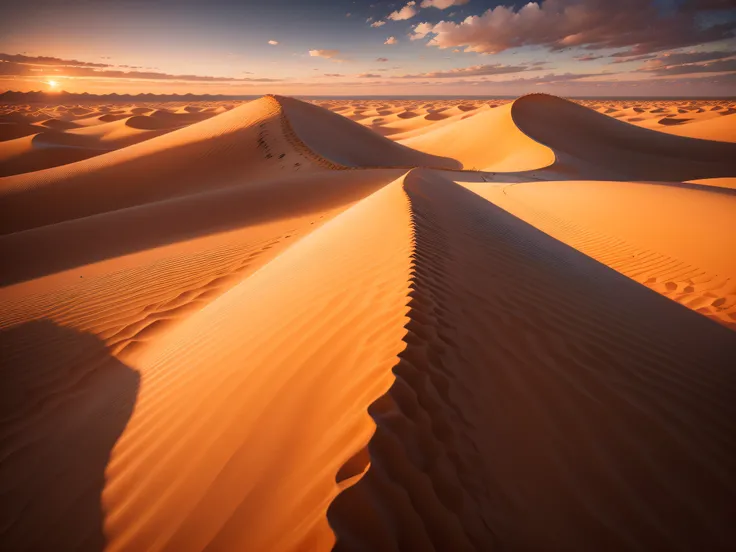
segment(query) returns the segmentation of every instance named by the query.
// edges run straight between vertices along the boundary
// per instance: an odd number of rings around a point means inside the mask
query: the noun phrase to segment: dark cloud
[[[100,63],[86,62],[75,60],[66,60],[54,57],[42,56],[28,56],[20,54],[11,55],[11,54],[0,53],[0,62],[12,62],[22,64],[36,65],[53,66],[95,67],[98,68],[112,67],[113,65],[105,63]],[[104,59],[111,59],[109,58],[101,58]]]
[[[686,0],[683,6],[683,9],[697,11],[724,10],[734,9],[735,6],[733,0]]]
[[[684,52],[663,54],[650,61],[648,65],[666,65],[664,66],[680,65],[692,63],[699,63],[724,59],[736,56],[736,51],[706,51],[704,52]]]
[[[616,64],[633,62],[647,60],[655,58],[657,54],[649,54],[637,56],[625,55],[614,54],[611,56],[617,58],[610,63]]]
[[[606,56],[588,54],[585,54],[577,56],[574,59],[581,62],[597,60],[606,57]]]
[[[384,57],[380,57],[376,59],[376,62],[388,62],[389,60],[389,59]]]
[[[686,64],[668,65],[646,66],[640,69],[640,71],[651,73],[658,76],[668,76],[707,73],[736,72],[736,59],[728,59],[699,64]]]
[[[81,62],[75,65],[68,64],[68,60],[57,60],[63,63],[19,63],[4,59],[16,57],[0,53],[0,75],[5,76],[33,77],[38,78],[45,76],[85,78],[145,80],[160,80],[191,82],[220,82],[224,83],[231,82],[243,83],[252,82],[282,82],[284,79],[260,78],[241,78],[192,75],[180,75],[149,71],[126,71],[102,68]],[[35,58],[33,59],[56,60],[59,58]]]
[[[736,21],[725,21],[705,28],[701,26],[695,10],[680,10],[664,16],[651,1],[639,0],[543,0],[538,2],[529,2],[520,8],[500,6],[490,9],[481,15],[469,17],[458,23],[443,21],[436,24],[422,23],[414,27],[413,40],[430,36],[429,45],[444,48],[464,47],[467,51],[487,54],[496,53],[512,48],[531,45],[543,46],[551,50],[562,50],[572,47],[584,47],[588,49],[627,48],[626,55],[639,55],[732,38],[736,29]],[[696,2],[704,9],[718,2]]]

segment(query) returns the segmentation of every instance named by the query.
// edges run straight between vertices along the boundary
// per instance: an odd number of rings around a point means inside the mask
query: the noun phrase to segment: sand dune
[[[327,110],[289,98],[278,98],[283,107],[286,118],[296,135],[313,151],[337,164],[347,167],[388,166],[432,166],[446,168],[459,168],[457,161],[441,155],[427,155],[380,137],[365,128]]]
[[[4,233],[11,232],[145,203],[243,183],[244,179],[253,182],[299,171],[304,172],[330,165],[320,157],[297,148],[284,133],[280,105],[271,98],[263,98],[193,126],[81,162],[52,169],[14,176],[0,180],[0,202],[8,215],[0,226]],[[31,209],[37,204],[46,205],[42,211]]]
[[[733,173],[735,149],[729,145],[677,139],[620,122],[559,98],[541,94],[532,94],[507,105],[476,114],[468,119],[425,131],[401,141],[404,145],[433,154],[443,153],[461,161],[465,169],[499,172],[530,171],[546,168],[568,177],[674,180],[723,176]],[[722,128],[728,128],[728,121],[718,121],[726,124]]]
[[[736,330],[736,257],[725,252],[736,249],[736,194],[722,187],[686,187],[676,184],[656,184],[627,182],[572,182],[530,182],[498,187],[469,183],[465,186],[554,237],[656,291],[727,326]]]
[[[736,147],[729,144],[694,140],[656,133],[617,121],[565,100],[544,94],[532,94],[515,101],[510,112],[519,129],[533,139],[548,146],[555,151],[561,168],[566,169],[570,168],[581,177],[604,178],[611,176],[618,178],[657,180],[681,180],[699,178],[729,176],[736,166]]]
[[[478,114],[468,119],[460,120],[400,142],[406,146],[430,153],[436,154],[441,151],[461,162],[463,168],[473,170],[510,172],[530,170],[547,167],[556,161],[552,150],[530,138],[518,129],[511,116],[512,103],[501,107]]]
[[[410,138],[412,134],[403,135],[394,131],[393,127],[399,113],[410,111],[416,113],[416,117],[404,120],[405,125],[411,128],[405,133],[418,133],[420,128],[429,128],[432,119],[426,120],[426,116],[433,113],[454,117],[464,114],[471,116],[483,109],[492,108],[509,103],[510,100],[500,99],[491,101],[476,100],[472,101],[443,99],[434,101],[428,104],[421,100],[395,100],[388,104],[384,101],[357,100],[313,100],[313,103],[345,115],[383,135],[399,140]],[[732,113],[736,110],[736,102],[716,99],[710,100],[698,100],[695,105],[689,100],[639,100],[632,102],[615,100],[571,100],[580,105],[634,125],[657,130],[665,130],[670,124],[690,124],[723,116]]]
[[[89,147],[89,144],[79,144],[86,142],[59,132],[46,133],[29,135],[4,142],[0,148],[0,178],[25,173],[30,173],[44,169],[72,163],[93,157],[106,150]],[[55,139],[60,144],[54,144]]]
[[[736,114],[731,114],[717,118],[709,119],[684,126],[678,128],[666,129],[665,132],[676,135],[709,140],[714,140],[728,142],[736,142]]]
[[[392,550],[727,550],[736,539],[734,526],[736,383],[736,218],[734,145],[729,142],[730,102],[568,100],[535,94],[511,102],[470,100],[312,100],[268,96],[246,103],[170,103],[0,106],[0,122],[39,130],[0,142],[0,167],[28,159],[22,173],[0,179],[0,377],[0,482],[6,504],[0,513],[0,548],[11,550],[205,551]],[[32,169],[35,152],[74,152],[95,151],[94,157],[42,170]],[[693,118],[659,132],[660,118]]]

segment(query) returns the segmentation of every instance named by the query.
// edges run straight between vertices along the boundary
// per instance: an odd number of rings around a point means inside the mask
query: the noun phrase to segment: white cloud
[[[396,21],[407,20],[415,16],[418,12],[415,1],[410,1],[401,9],[390,14],[387,18]]]
[[[421,8],[427,8],[432,7],[437,8],[443,10],[453,6],[458,6],[467,4],[470,0],[423,0],[421,4]]]
[[[433,32],[434,28],[432,24],[424,22],[419,24],[414,27],[413,32],[410,36],[410,40],[416,40],[421,39],[427,36],[428,34]]]
[[[398,43],[398,40],[393,36],[390,37],[385,40],[384,44],[387,45],[394,45]]]
[[[308,51],[311,57],[318,57],[331,60],[332,61],[340,62],[345,60],[339,59],[340,51],[333,49],[316,49]]]
[[[376,28],[380,27],[384,25],[385,25],[385,21],[375,21],[369,26]]]
[[[278,45],[279,43],[278,41],[274,40],[269,40],[268,43],[270,45]]]
[[[461,22],[441,21],[437,24],[421,23],[414,28],[413,40],[432,35],[428,45],[443,48],[465,47],[466,51],[487,54],[495,54],[511,48],[534,45],[543,46],[554,51],[580,47],[588,49],[628,48],[627,55],[637,55],[722,40],[733,36],[733,25],[727,24],[701,27],[694,11],[685,10],[669,15],[662,15],[654,3],[631,0],[537,0],[518,8],[501,5],[488,10],[481,15],[468,17]]]

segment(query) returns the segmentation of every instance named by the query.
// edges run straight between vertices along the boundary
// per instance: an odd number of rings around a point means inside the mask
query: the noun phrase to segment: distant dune
[[[516,100],[332,99],[306,101],[271,95],[249,101],[230,98],[57,96],[0,94],[0,369],[0,486],[4,494],[0,531],[2,550],[221,551],[728,550],[736,540],[736,443],[732,426],[736,416],[736,170],[735,103],[728,100],[577,100],[534,93]]]

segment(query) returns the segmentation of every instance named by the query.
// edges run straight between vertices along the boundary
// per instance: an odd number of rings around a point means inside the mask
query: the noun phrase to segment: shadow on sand
[[[104,344],[94,336],[58,326],[50,321],[36,321],[0,331],[0,550],[27,551],[75,550],[98,551],[104,548],[102,493],[105,483],[105,472],[112,449],[126,426],[135,405],[140,378],[138,373],[110,355]]]

